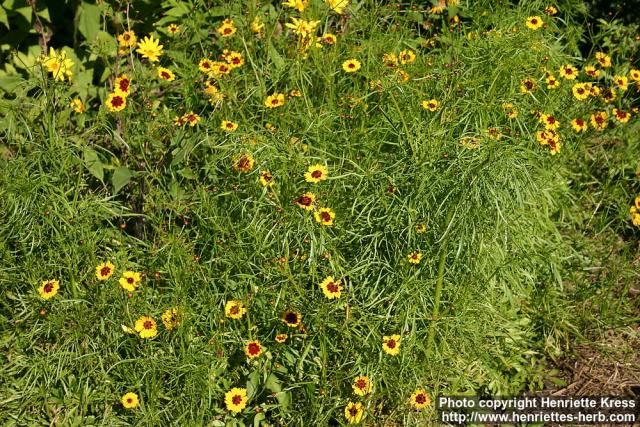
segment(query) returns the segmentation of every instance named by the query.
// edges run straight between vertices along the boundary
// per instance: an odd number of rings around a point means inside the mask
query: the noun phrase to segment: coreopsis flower
[[[38,288],[38,292],[41,298],[48,300],[55,296],[57,294],[60,287],[58,280],[48,280],[42,282],[41,286]]]
[[[284,105],[285,103],[285,97],[283,93],[272,93],[274,94],[270,95],[265,99],[264,104],[267,108],[276,108]]]
[[[173,118],[173,122],[174,126],[183,126],[185,123],[185,119],[184,121],[183,116],[176,116]]]
[[[337,36],[331,33],[326,33],[320,38],[320,42],[324,45],[334,46],[337,42]]]
[[[549,141],[549,144],[550,154],[555,155],[559,153],[561,148],[561,143],[556,141]]]
[[[282,2],[282,5],[285,6],[292,8],[298,11],[299,12],[303,12],[308,6],[308,0],[286,0]]]
[[[273,185],[273,176],[271,172],[269,171],[261,171],[260,173],[259,180],[260,184],[264,187],[268,187]]]
[[[423,100],[421,104],[422,108],[431,112],[435,112],[439,107],[439,102],[435,99],[431,99],[429,100]]]
[[[640,214],[639,209],[635,206],[631,206],[630,209],[630,214],[632,222],[634,226],[640,227]]]
[[[407,256],[408,260],[409,263],[414,264],[419,264],[423,256],[421,252],[415,251],[413,251]]]
[[[355,394],[359,396],[364,396],[367,394],[371,393],[373,387],[369,377],[365,376],[359,376],[354,379],[352,384],[352,388]]]
[[[625,91],[628,89],[628,77],[624,76],[617,75],[613,77],[613,80],[615,84],[620,90]]]
[[[531,16],[526,19],[526,24],[525,22],[526,27],[532,30],[536,30],[542,27],[544,23],[542,19],[538,16]]]
[[[388,68],[393,68],[397,66],[399,62],[398,56],[393,53],[384,53],[382,57],[382,61],[384,66]]]
[[[220,129],[230,133],[236,131],[238,127],[238,124],[228,120],[224,120],[221,122]]]
[[[232,412],[237,413],[241,412],[247,405],[248,400],[247,391],[245,388],[233,388],[225,394],[225,402],[227,410]]]
[[[606,68],[611,67],[612,64],[610,56],[603,52],[596,52],[595,55],[596,59],[602,68]]]
[[[552,16],[556,15],[558,12],[557,8],[551,5],[550,5],[546,7],[545,7],[544,11],[546,15]]]
[[[325,2],[334,12],[338,14],[342,14],[349,3],[349,0],[325,0]]]
[[[219,26],[216,30],[220,36],[224,37],[228,37],[231,36],[236,33],[237,29],[232,19],[226,18],[223,22],[220,27]]]
[[[640,70],[636,69],[632,69],[629,73],[629,75],[632,80],[636,82],[640,82]]]
[[[613,88],[606,88],[602,93],[602,98],[604,102],[608,104],[609,103],[613,102],[617,97],[617,93],[615,89]]]
[[[119,279],[119,283],[122,288],[130,292],[134,292],[140,283],[142,278],[141,273],[128,270],[123,273],[121,278]]]
[[[589,77],[594,79],[600,77],[601,73],[601,71],[597,69],[593,66],[592,65],[588,65],[584,67],[583,72]]]
[[[180,28],[177,24],[173,23],[170,23],[167,28],[167,32],[172,35],[175,35],[179,33],[180,32]]]
[[[575,98],[579,100],[583,100],[587,99],[590,95],[590,92],[589,88],[586,83],[575,83],[572,88],[572,92]]]
[[[246,309],[243,302],[238,300],[231,300],[226,302],[225,307],[225,316],[234,319],[241,319],[246,312]]]
[[[314,212],[314,217],[316,221],[324,226],[332,226],[335,218],[335,213],[331,209],[326,207],[323,207]]]
[[[509,119],[513,119],[517,117],[518,115],[518,111],[514,106],[512,103],[503,103],[502,106],[504,112]]]
[[[576,79],[578,75],[578,71],[574,66],[570,64],[567,64],[560,67],[559,72],[560,76],[566,79],[567,80],[572,80]]]
[[[64,81],[65,77],[69,82],[72,79],[74,62],[69,58],[67,56],[66,52],[62,49],[57,52],[54,48],[50,48],[49,54],[42,57],[40,61],[44,68],[52,75],[55,80]]]
[[[321,164],[316,164],[308,167],[308,168],[304,175],[306,182],[311,183],[318,183],[328,178],[328,168]]]
[[[157,323],[152,317],[148,316],[142,316],[136,320],[134,327],[135,330],[141,338],[154,338],[157,334]]]
[[[634,206],[638,209],[640,210],[640,196],[636,196],[634,200]]]
[[[243,55],[239,52],[233,51],[228,51],[224,56],[225,61],[229,64],[231,68],[237,68],[241,67],[245,63]]]
[[[125,97],[129,96],[131,89],[131,79],[127,74],[123,74],[116,78],[114,83],[114,87],[113,92],[119,94]]]
[[[559,127],[560,123],[553,115],[543,114],[541,114],[539,120],[545,127],[545,129],[554,130],[555,130]]]
[[[199,70],[204,73],[209,73],[212,71],[213,67],[213,63],[210,59],[206,58],[204,58],[199,61],[198,66]]]
[[[195,126],[201,121],[201,117],[197,114],[192,111],[189,111],[189,112],[183,115],[182,118],[183,122],[191,127]]]
[[[423,223],[422,223],[415,225],[415,230],[416,234],[424,234],[427,230],[427,225]]]
[[[612,113],[612,117],[621,123],[627,123],[629,120],[631,116],[628,112],[614,108],[613,107]]]
[[[345,408],[345,417],[349,424],[358,424],[361,420],[363,416],[364,410],[363,405],[359,402],[355,403],[353,402],[349,402]]]
[[[288,310],[283,313],[282,320],[287,326],[292,327],[296,327],[300,325],[302,317],[301,313],[298,312],[293,310]]]
[[[210,97],[214,97],[218,95],[219,94],[219,90],[214,81],[208,80],[205,83],[205,87],[203,91],[205,95],[209,96]]]
[[[281,344],[287,341],[288,335],[283,333],[279,334],[278,333],[275,337],[275,341]]]
[[[113,275],[115,268],[114,264],[113,264],[109,261],[97,265],[99,266],[96,267],[95,274],[97,279],[103,281],[108,279]]]
[[[576,118],[571,121],[571,124],[574,130],[579,133],[581,132],[585,132],[587,130],[588,126],[586,121],[580,118]]]
[[[239,156],[235,159],[233,164],[233,168],[236,172],[249,173],[253,168],[255,161],[252,155],[248,153]]]
[[[159,61],[159,57],[163,55],[163,46],[159,44],[159,40],[156,39],[152,36],[148,36],[144,38],[137,44],[138,48],[136,52],[140,54],[143,58],[147,58],[151,63]]]
[[[71,101],[70,106],[74,111],[75,113],[80,114],[86,112],[86,107],[82,100],[78,98],[76,98]]]
[[[296,205],[306,210],[313,210],[314,204],[317,198],[315,194],[310,192],[306,192],[293,202],[296,204]]]
[[[398,57],[401,64],[406,65],[404,64],[409,64],[414,62],[416,57],[415,53],[412,50],[408,49],[407,50],[403,50],[399,53]]]
[[[548,73],[545,79],[547,86],[548,89],[555,89],[559,87],[560,86],[560,82],[552,74]]]
[[[162,313],[161,318],[162,322],[167,330],[172,330],[176,328],[180,323],[181,319],[181,315],[180,311],[176,308],[169,308]]]
[[[259,16],[255,16],[251,23],[250,28],[251,26],[251,31],[256,34],[261,34],[262,31],[264,27],[264,25],[261,21],[260,17]]]
[[[107,109],[111,112],[118,112],[122,110],[126,107],[126,96],[118,93],[112,93],[108,95],[106,102]]]
[[[383,348],[384,352],[390,355],[394,356],[399,354],[400,348],[400,335],[396,335],[386,336],[383,337]]]
[[[132,392],[127,392],[129,393],[124,394],[121,399],[121,402],[124,408],[129,409],[133,409],[137,407],[139,403],[139,399],[137,394]]]
[[[417,389],[410,397],[409,401],[412,406],[417,409],[423,409],[431,404],[431,399],[429,395],[425,390],[421,389]]]
[[[261,344],[256,340],[255,340],[248,342],[245,346],[245,353],[247,357],[251,359],[254,358],[259,357],[263,352],[263,348]]]
[[[171,81],[175,80],[175,74],[170,70],[166,68],[162,67],[158,67],[157,72],[158,77],[166,81]]]
[[[342,285],[340,280],[334,280],[334,276],[328,276],[318,285],[322,290],[324,295],[329,299],[340,298],[342,289]]]
[[[601,94],[601,90],[598,86],[590,84],[589,83],[589,87],[590,95],[595,97],[600,95]]]
[[[357,71],[361,68],[361,64],[358,60],[354,59],[349,59],[345,61],[344,61],[342,65],[343,70],[348,73],[352,73]]]
[[[137,38],[134,31],[126,31],[121,34],[117,36],[118,43],[121,48],[131,48],[136,46],[137,42]]]
[[[590,116],[590,120],[593,128],[599,131],[603,130],[607,127],[607,123],[608,115],[606,111],[602,111],[594,113]]]
[[[520,89],[521,93],[529,93],[535,90],[536,86],[535,81],[530,78],[526,78],[521,81],[521,84]]]
[[[560,135],[554,130],[545,130],[543,131],[538,131],[536,134],[536,138],[541,145],[549,145],[552,143],[556,143],[560,140]]]

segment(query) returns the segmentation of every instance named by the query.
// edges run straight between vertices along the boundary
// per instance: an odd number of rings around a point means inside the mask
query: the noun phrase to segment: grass
[[[447,15],[430,15],[371,1],[353,2],[350,20],[329,12],[323,2],[314,2],[304,16],[321,19],[321,29],[338,33],[338,44],[311,51],[305,60],[293,47],[296,38],[281,26],[298,14],[279,6],[228,3],[215,10],[196,0],[192,13],[162,19],[157,31],[166,50],[160,63],[176,72],[176,82],[158,82],[154,68],[136,56],[114,57],[115,36],[81,46],[75,59],[85,65],[73,84],[52,82],[39,66],[2,101],[5,106],[0,183],[0,281],[5,291],[0,318],[3,361],[0,371],[0,418],[5,424],[96,425],[305,425],[344,425],[344,408],[350,400],[364,403],[366,424],[423,425],[434,422],[435,408],[416,411],[407,403],[412,391],[423,387],[434,397],[441,393],[514,394],[543,387],[548,360],[566,352],[573,337],[587,335],[594,324],[630,324],[638,307],[616,296],[627,291],[638,278],[629,265],[638,248],[628,244],[614,253],[617,269],[601,267],[619,234],[637,243],[637,232],[626,218],[637,181],[632,147],[616,141],[613,151],[598,145],[588,147],[567,126],[572,117],[602,107],[599,103],[575,104],[566,81],[558,92],[544,89],[539,64],[554,70],[569,61],[578,30],[569,14],[548,19],[548,28],[532,33],[523,26],[528,15],[541,14],[545,5],[537,1],[492,12],[490,3],[461,4],[462,25],[450,25]],[[246,65],[216,82],[226,99],[213,107],[202,92],[204,78],[195,65],[201,58],[218,56],[224,47],[242,52]],[[563,153],[553,156],[534,139],[540,124],[527,113],[534,110],[557,114],[563,124]],[[151,315],[158,323],[164,310],[175,307],[182,313],[181,325],[148,341],[126,332],[140,315]],[[102,105],[115,75],[127,71],[135,83],[126,110],[114,115]],[[333,227],[323,227],[292,202],[309,190],[337,214]],[[224,394],[233,387],[247,387],[250,407],[236,416],[225,409]],[[416,62],[392,70],[379,61],[384,53],[416,50]],[[209,33],[225,16],[233,16],[240,30],[229,40],[212,39]],[[317,285],[329,274],[344,281],[343,295],[337,300],[326,299]],[[127,269],[145,273],[141,286],[129,296],[116,282]],[[328,165],[329,179],[318,184],[305,183],[303,172],[315,162]],[[354,395],[350,384],[358,374],[372,378],[375,392],[361,399]],[[279,109],[267,110],[262,103],[268,93],[300,90]],[[43,280],[60,279],[62,291],[50,301],[41,300],[36,290]],[[224,305],[228,300],[243,300],[249,311],[240,321],[224,317]],[[402,335],[400,355],[391,357],[382,351],[383,335]],[[203,118],[196,128],[173,126],[173,117],[192,110]],[[108,259],[118,267],[115,276],[103,283],[95,278],[95,266]],[[257,338],[267,351],[255,361],[246,358],[242,345]],[[257,164],[246,174],[233,169],[234,160],[248,152]],[[300,328],[287,328],[280,318],[287,308],[302,313]],[[124,410],[119,398],[131,390],[142,400],[137,410]],[[258,13],[267,24],[261,38],[250,33],[249,24]],[[539,90],[530,95],[519,93],[522,78],[538,79]],[[364,67],[354,75],[342,72],[341,63],[357,57]],[[89,106],[86,114],[74,114],[67,105],[77,95]],[[173,39],[163,33],[169,18],[181,24],[183,33]],[[271,170],[276,184],[266,189],[257,184],[261,170]],[[420,100],[436,98],[442,105],[435,114],[421,109]],[[224,118],[240,123],[239,130],[229,135],[218,128]],[[155,17],[132,16],[138,35]],[[516,104],[520,116],[509,121],[501,104]],[[615,125],[606,138],[631,134],[633,129]],[[406,262],[412,250],[424,254],[418,266]],[[276,333],[289,333],[286,345],[274,342]],[[106,5],[104,22],[111,22],[116,13]],[[399,81],[397,69],[407,70],[409,81]],[[611,167],[610,175],[599,175],[601,162]],[[166,2],[162,8],[179,7],[186,2]],[[588,277],[595,266],[606,275]],[[460,141],[480,142],[474,150]],[[426,224],[426,233],[415,232],[418,224]],[[82,71],[92,72],[83,87]],[[103,67],[110,80],[98,78]]]

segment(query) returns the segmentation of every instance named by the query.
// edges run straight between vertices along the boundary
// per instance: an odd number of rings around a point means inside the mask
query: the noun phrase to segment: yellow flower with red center
[[[319,164],[315,164],[308,167],[308,168],[304,175],[306,182],[313,183],[318,183],[328,178],[328,168],[323,165]]]
[[[315,201],[317,200],[317,198],[315,194],[310,192],[306,192],[293,202],[296,204],[296,205],[306,210],[313,210]]]
[[[137,38],[134,31],[126,31],[121,34],[117,36],[118,43],[120,47],[129,48],[133,47],[135,46],[137,42]]]
[[[536,86],[535,81],[530,78],[526,78],[521,81],[521,84],[520,89],[521,93],[529,93],[535,90]]]
[[[349,3],[349,0],[325,0],[325,2],[334,12],[338,14],[342,14]]]
[[[627,123],[629,120],[631,115],[627,112],[616,108],[613,108],[612,113],[612,115],[618,122],[623,123]]]
[[[238,300],[231,300],[226,302],[225,307],[225,316],[234,319],[241,319],[246,312],[246,309],[243,302]]]
[[[287,341],[288,335],[283,333],[280,334],[277,334],[275,337],[275,341],[281,344]]]
[[[324,226],[332,226],[335,218],[335,213],[331,209],[326,207],[323,207],[314,212],[314,217],[316,221]]]
[[[271,95],[270,95],[265,99],[264,104],[267,108],[276,108],[284,105],[285,103],[285,97],[283,93],[275,93]]]
[[[119,279],[119,283],[122,288],[130,292],[134,292],[140,283],[142,278],[141,273],[128,270],[123,273],[121,278]]]
[[[385,67],[389,68],[393,68],[397,66],[399,62],[398,56],[393,53],[384,53],[382,57],[382,61]]]
[[[39,294],[43,299],[48,300],[55,296],[57,294],[60,287],[58,280],[46,280],[48,281],[43,281],[41,285],[38,289]]]
[[[114,83],[114,93],[119,94],[126,97],[130,94],[131,86],[131,80],[128,75],[123,74],[117,78]]]
[[[589,77],[593,78],[597,78],[601,76],[601,71],[597,69],[594,66],[590,65],[586,65],[583,70],[585,74]]]
[[[167,32],[172,35],[175,35],[180,32],[180,28],[177,24],[173,23],[170,23],[167,28]]]
[[[302,317],[301,313],[293,310],[288,310],[283,313],[282,320],[287,326],[292,327],[296,327],[300,325]]]
[[[215,61],[211,63],[212,67],[210,74],[216,77],[218,77],[229,74],[232,70],[232,66],[225,62]]]
[[[552,74],[548,73],[545,80],[546,80],[548,90],[549,89],[555,89],[559,87],[560,86],[560,82]]]
[[[422,223],[415,225],[415,232],[418,234],[422,234],[426,232],[427,230],[427,225],[423,223]]]
[[[292,89],[289,93],[289,97],[292,98],[297,97],[301,97],[302,95],[300,91],[296,89]]]
[[[140,54],[143,58],[147,58],[151,62],[155,62],[159,61],[159,57],[163,55],[163,46],[159,44],[159,40],[157,40],[152,36],[148,36],[144,38],[137,44],[138,48],[136,52]]]
[[[334,276],[327,276],[319,285],[322,290],[324,295],[329,299],[340,298],[342,289],[342,285],[340,280],[334,280]]]
[[[518,115],[518,111],[514,106],[512,103],[504,103],[503,102],[502,107],[506,115],[509,119],[513,119],[517,117]]]
[[[240,412],[246,408],[248,400],[247,391],[245,388],[233,388],[225,394],[225,402],[227,410],[236,413]]]
[[[108,279],[113,275],[115,268],[114,264],[113,264],[109,261],[102,263],[97,266],[95,272],[97,279],[103,281]]]
[[[560,76],[566,79],[567,80],[572,80],[576,79],[578,74],[578,70],[572,65],[571,64],[567,64],[560,67],[559,72]]]
[[[559,127],[560,123],[553,115],[543,114],[541,114],[539,120],[545,127],[545,129],[551,130],[555,130]]]
[[[136,320],[134,327],[135,330],[141,338],[154,338],[157,334],[157,323],[152,317],[148,316],[142,316]]]
[[[161,316],[161,319],[164,325],[167,330],[172,330],[176,328],[180,324],[182,315],[180,311],[176,308],[170,308],[165,310]]]
[[[158,77],[166,81],[171,81],[175,80],[175,74],[170,70],[166,68],[162,67],[158,67],[157,72]]]
[[[273,185],[274,182],[272,173],[269,171],[261,171],[260,174],[259,180],[260,184],[264,187],[268,187]]]
[[[585,83],[575,83],[572,88],[572,92],[575,98],[579,100],[583,100],[587,99],[590,95],[590,91],[588,85]]]
[[[238,127],[238,124],[228,120],[224,120],[221,122],[220,129],[230,133],[236,131]]]
[[[613,77],[613,80],[615,84],[620,90],[625,91],[628,89],[628,77],[624,76],[617,75]]]
[[[364,409],[360,402],[355,403],[353,402],[349,402],[345,408],[345,417],[349,424],[358,424],[362,420]]]
[[[70,106],[73,109],[75,113],[80,114],[84,113],[86,111],[86,107],[82,100],[78,98],[76,98],[71,101]]]
[[[233,20],[227,18],[223,22],[221,26],[216,29],[219,35],[223,37],[227,37],[231,36],[236,33],[237,29],[234,24]]]
[[[394,356],[399,354],[400,348],[400,335],[396,335],[386,336],[383,337],[383,348],[384,352],[390,355]]]
[[[544,11],[546,15],[552,16],[556,15],[558,12],[557,8],[553,6],[549,5],[550,6],[545,7]]]
[[[261,344],[256,340],[255,340],[248,342],[245,346],[245,353],[249,359],[259,357],[263,352],[263,348]]]
[[[576,118],[571,121],[571,124],[574,130],[579,133],[581,132],[585,132],[587,130],[588,126],[586,121],[580,118]]]
[[[361,67],[361,62],[356,59],[349,59],[345,61],[344,61],[342,65],[343,70],[348,73],[353,73],[358,71]]]
[[[192,111],[189,111],[189,112],[183,115],[182,118],[183,122],[188,124],[191,128],[195,126],[200,122],[201,118],[200,116]]]
[[[105,103],[109,111],[114,112],[118,112],[122,110],[126,107],[126,96],[118,93],[109,94]]]
[[[334,46],[337,42],[337,36],[331,33],[326,33],[320,38],[320,42],[324,45]]]
[[[407,256],[408,258],[408,262],[415,265],[419,264],[423,256],[422,252],[414,251]]]
[[[401,64],[406,65],[404,64],[409,64],[414,62],[416,57],[415,53],[412,50],[408,49],[407,50],[403,50],[399,53],[398,58]]]
[[[439,102],[435,99],[431,99],[429,100],[423,100],[421,104],[422,108],[431,112],[435,112],[439,107]]]
[[[198,66],[199,70],[204,73],[208,73],[212,72],[213,68],[213,63],[210,59],[204,58],[199,61]]]
[[[542,27],[544,24],[543,20],[538,16],[532,16],[527,18],[525,23],[526,27],[532,30],[536,30]]]
[[[233,167],[235,171],[239,172],[246,173],[250,172],[253,168],[255,161],[252,155],[248,153],[240,155],[234,161]]]
[[[561,147],[561,143],[556,141],[549,141],[550,154],[555,155],[560,152]]]
[[[613,102],[617,97],[617,93],[615,89],[616,88],[606,88],[602,93],[602,98],[604,102],[608,104],[609,103]]]
[[[604,130],[607,126],[608,115],[606,111],[601,111],[593,114],[590,117],[591,124],[593,128],[599,131]]]
[[[233,51],[228,51],[224,56],[225,61],[229,64],[231,68],[237,68],[241,67],[245,63],[243,55],[239,52]]]
[[[634,81],[639,82],[640,82],[640,70],[636,69],[632,69],[629,73],[630,78]]]
[[[124,408],[129,409],[133,409],[137,407],[139,403],[139,399],[137,394],[132,392],[127,392],[129,393],[124,394],[121,399],[121,402]]]
[[[426,390],[422,389],[416,389],[410,397],[409,401],[412,406],[417,409],[423,409],[431,404],[431,399],[429,395]]]
[[[596,52],[595,55],[596,59],[602,68],[607,68],[611,67],[612,64],[610,56],[603,52]]]
[[[359,396],[364,396],[367,394],[371,393],[373,387],[369,377],[365,376],[359,376],[354,379],[352,384],[352,388],[355,394]]]

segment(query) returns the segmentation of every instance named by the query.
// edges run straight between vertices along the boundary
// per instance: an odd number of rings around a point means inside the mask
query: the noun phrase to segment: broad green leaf
[[[79,15],[78,30],[85,38],[85,39],[90,41],[94,40],[100,30],[101,9],[99,6],[90,4],[83,2],[79,9]]]
[[[121,189],[129,183],[131,179],[134,175],[127,167],[121,166],[115,169],[113,173],[111,181],[114,188],[114,194],[118,193],[120,189]]]
[[[0,23],[3,23],[7,28],[8,29],[10,28],[9,23],[8,16],[6,11],[1,5],[0,7]]]
[[[268,49],[268,53],[270,58],[273,62],[275,66],[278,70],[282,70],[285,66],[285,61],[275,48],[272,43],[269,43]]]
[[[96,151],[90,148],[85,148],[83,151],[83,157],[85,165],[91,174],[95,177],[101,181],[103,181],[104,175],[104,170],[103,165]]]

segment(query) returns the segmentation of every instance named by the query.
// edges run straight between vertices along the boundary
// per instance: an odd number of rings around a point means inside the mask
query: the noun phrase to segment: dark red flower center
[[[171,77],[169,73],[165,71],[162,71],[161,73],[161,77],[168,80]]]
[[[339,287],[336,283],[332,282],[329,282],[326,287],[328,291],[332,293],[336,293],[339,291]]]
[[[290,313],[292,312],[285,314],[285,318],[286,322],[290,324],[294,324],[298,323],[298,317],[296,313]]]
[[[301,196],[298,200],[297,202],[301,205],[307,206],[311,205],[312,201],[312,200],[310,197],[306,196]]]
[[[531,20],[531,22],[534,26],[535,25],[538,23],[538,20],[534,18],[534,19]]]
[[[353,68],[355,68],[355,64],[354,63],[350,63],[349,62],[348,67],[352,69]]]
[[[119,82],[119,88],[122,92],[126,92],[128,90],[130,83],[131,82],[127,79],[121,79]]]
[[[533,86],[533,82],[529,80],[528,80],[524,82],[524,86],[528,89],[531,89]]]
[[[365,388],[367,384],[366,380],[362,379],[358,379],[355,384],[357,388],[362,390],[365,389]]]
[[[110,274],[111,270],[111,268],[107,266],[105,266],[101,268],[100,273],[101,276],[106,276]]]
[[[387,341],[387,347],[391,349],[394,349],[396,346],[396,341],[393,339],[391,339]]]
[[[325,222],[327,222],[331,221],[331,216],[328,212],[324,211],[320,213],[320,215],[321,219]]]
[[[358,411],[357,407],[354,405],[349,408],[349,414],[353,417],[355,417],[357,415]]]
[[[234,126],[233,123],[227,123],[226,126],[229,129],[233,129]],[[242,163],[242,160],[241,161]]]
[[[131,398],[127,398],[127,403],[131,404],[133,401],[133,399]]]
[[[573,73],[573,69],[571,68],[565,68],[565,73],[570,75],[571,74]]]
[[[230,28],[226,28],[223,30],[224,34],[230,34],[232,31],[232,29]]]
[[[554,117],[553,116],[549,116],[547,119],[547,122],[550,124],[554,124],[556,121]]]
[[[421,404],[427,403],[426,402],[426,397],[424,394],[420,393],[421,394],[416,395],[415,399],[416,403]]]
[[[252,355],[256,355],[260,353],[261,348],[259,344],[255,343],[250,343],[248,346],[248,353]]]
[[[243,169],[247,169],[251,166],[249,166],[249,161],[246,157],[242,157],[239,161],[238,164],[238,168]],[[227,127],[229,127],[228,125]]]
[[[604,120],[602,116],[598,115],[594,117],[596,118],[595,119],[596,123],[600,124],[603,123]]]
[[[584,120],[580,119],[576,119],[576,124],[579,126],[583,126],[584,124]]]
[[[314,170],[311,174],[312,177],[317,179],[322,177],[322,171],[318,170]]]
[[[51,293],[54,287],[53,282],[49,282],[45,284],[44,289],[45,293]]]
[[[241,63],[241,59],[238,57],[234,57],[231,59],[231,63],[236,64],[236,65]]]
[[[264,173],[262,176],[263,180],[267,182],[269,182],[273,179],[272,178],[271,174],[267,173]]]
[[[126,33],[123,35],[123,39],[126,41],[129,41],[130,39],[130,35]]]
[[[233,305],[230,309],[230,313],[235,315],[239,313],[239,307],[237,305]]]
[[[149,320],[148,320],[143,323],[144,329],[152,329],[153,327],[153,322]]]
[[[239,405],[242,401],[242,396],[238,395],[234,395],[232,398],[232,403],[235,405]]]
[[[277,105],[279,102],[280,101],[276,98],[275,97],[272,101],[273,106],[274,105]]]
[[[577,91],[578,94],[582,95],[585,91],[583,88],[578,88]]]
[[[622,119],[626,118],[627,114],[626,112],[622,111],[617,111],[616,113],[617,117]]]
[[[134,283],[134,279],[133,277],[129,277],[126,279],[128,284],[132,284]]]
[[[118,107],[122,106],[124,103],[124,102],[123,98],[119,96],[114,96],[116,97],[113,97],[111,102],[112,106],[117,108]]]

